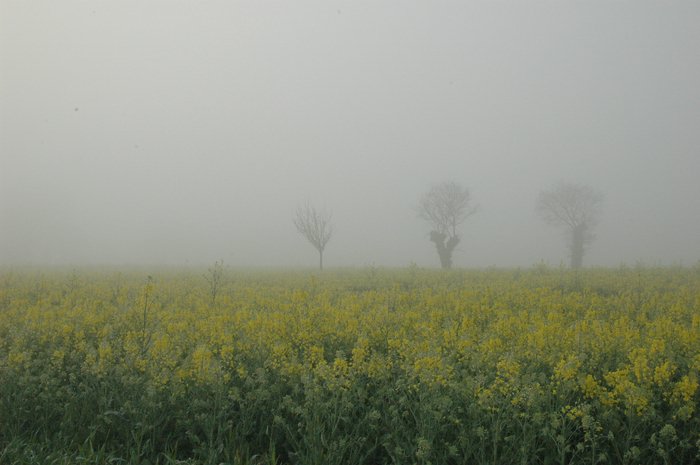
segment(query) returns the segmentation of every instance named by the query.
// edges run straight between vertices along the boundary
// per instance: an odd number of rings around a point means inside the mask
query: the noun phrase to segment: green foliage
[[[166,464],[170,465],[403,464],[512,464],[699,463],[700,277],[695,269],[634,269],[570,271],[539,266],[534,269],[434,272],[413,267],[403,270],[330,271],[319,275],[306,273],[238,272],[212,293],[212,281],[195,274],[164,271],[154,279],[135,273],[5,273],[0,279],[0,464]]]

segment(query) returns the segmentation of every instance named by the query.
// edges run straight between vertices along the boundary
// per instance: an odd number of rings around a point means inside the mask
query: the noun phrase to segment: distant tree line
[[[570,256],[570,265],[574,270],[582,267],[584,254],[595,236],[593,231],[599,220],[603,199],[602,194],[588,186],[566,183],[562,183],[555,187],[541,192],[536,203],[536,212],[548,224],[564,228]],[[477,206],[473,205],[469,190],[457,183],[450,181],[435,185],[420,198],[417,210],[418,216],[428,222],[432,228],[429,234],[430,241],[434,243],[442,268],[449,269],[453,264],[453,254],[461,239],[459,228],[465,220],[477,212]],[[312,244],[319,254],[319,269],[323,270],[323,253],[333,233],[330,213],[308,203],[297,209],[293,222],[299,232]]]

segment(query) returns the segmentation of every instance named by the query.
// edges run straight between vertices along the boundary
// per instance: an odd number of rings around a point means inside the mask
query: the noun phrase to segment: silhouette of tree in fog
[[[440,260],[443,269],[451,268],[453,252],[460,240],[457,230],[458,226],[470,216],[476,212],[476,208],[470,205],[470,195],[467,188],[463,188],[455,182],[445,182],[435,186],[421,198],[418,210],[419,217],[428,221],[431,225],[430,240],[435,244]]]
[[[293,220],[294,224],[299,232],[314,246],[319,253],[319,269],[323,270],[323,253],[327,243],[331,237],[333,232],[332,226],[330,222],[331,218],[331,214],[323,210],[319,210],[313,206],[307,203],[302,207],[297,208],[296,214]]]
[[[587,186],[564,183],[550,190],[541,192],[538,199],[536,209],[542,219],[552,225],[565,227],[570,250],[571,268],[576,269],[580,268],[586,248],[594,239],[593,229],[597,225],[600,214],[603,198],[602,194]]]

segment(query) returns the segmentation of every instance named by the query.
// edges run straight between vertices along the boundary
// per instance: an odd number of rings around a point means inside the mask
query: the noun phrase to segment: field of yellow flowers
[[[435,271],[413,267],[400,270],[367,269],[312,272],[219,271],[215,279],[205,271],[153,270],[146,272],[25,270],[0,272],[0,464],[326,464],[700,464],[700,268],[630,268],[572,271],[542,267],[525,270]]]

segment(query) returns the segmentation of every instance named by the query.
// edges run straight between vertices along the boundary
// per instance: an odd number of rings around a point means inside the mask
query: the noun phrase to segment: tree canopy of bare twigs
[[[586,248],[595,238],[593,231],[599,220],[603,199],[603,195],[589,186],[566,183],[562,183],[554,188],[540,193],[535,210],[545,222],[552,225],[565,227],[569,244],[571,263],[571,268],[577,269],[582,266],[583,258]]]
[[[308,203],[303,206],[298,207],[293,222],[297,229],[316,249],[319,254],[319,269],[323,270],[323,255],[325,248],[333,233],[333,228],[331,222],[331,214],[324,210],[320,210]]]
[[[476,212],[476,207],[472,205],[469,190],[454,182],[445,182],[435,186],[420,199],[418,210],[418,215],[430,223],[431,227],[430,240],[435,243],[440,260],[442,268],[451,268],[453,252],[460,240],[458,233],[458,227],[470,216]]]

